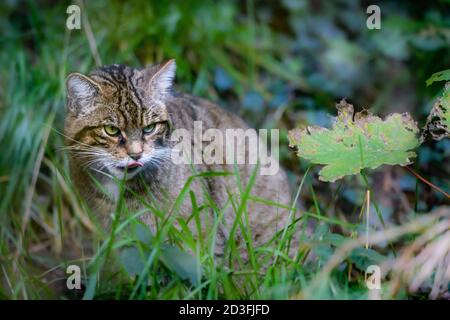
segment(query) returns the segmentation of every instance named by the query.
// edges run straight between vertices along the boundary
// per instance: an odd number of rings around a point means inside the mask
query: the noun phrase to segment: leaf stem
[[[408,170],[411,173],[417,178],[432,188],[446,196],[446,198],[450,199],[450,194],[445,191],[423,177],[416,172],[414,170],[407,166],[403,167]]]

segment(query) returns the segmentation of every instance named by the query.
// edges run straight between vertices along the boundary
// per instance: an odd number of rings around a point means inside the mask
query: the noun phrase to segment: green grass
[[[55,283],[64,283],[66,265],[75,264],[81,266],[85,290],[82,296],[87,299],[278,299],[301,298],[328,299],[363,299],[369,297],[364,282],[364,271],[367,265],[381,262],[391,257],[392,248],[363,249],[358,247],[343,256],[337,266],[318,280],[333,255],[341,248],[365,233],[365,221],[352,219],[333,209],[340,194],[340,187],[327,204],[318,198],[310,168],[295,162],[295,166],[306,169],[292,179],[296,181],[292,207],[279,207],[290,211],[290,223],[276,233],[271,241],[259,248],[251,244],[251,230],[245,226],[248,219],[247,204],[253,201],[279,206],[273,199],[262,199],[252,196],[252,180],[246,185],[239,185],[241,196],[229,199],[228,206],[233,208],[237,216],[222,260],[214,256],[217,226],[223,218],[224,211],[205,193],[206,203],[199,204],[188,186],[193,180],[224,173],[194,174],[180,193],[170,213],[162,212],[147,199],[140,199],[145,209],[140,212],[128,212],[122,195],[113,214],[111,230],[104,230],[79,196],[70,179],[68,168],[68,154],[63,150],[64,84],[66,75],[72,71],[86,72],[96,65],[84,30],[71,32],[65,29],[65,6],[61,4],[39,6],[33,1],[24,1],[24,9],[17,5],[0,5],[3,17],[0,26],[4,32],[0,41],[0,217],[0,299],[34,299],[61,298],[53,289]],[[233,103],[242,98],[248,90],[255,90],[268,100],[274,95],[260,80],[273,77],[291,84],[298,90],[309,90],[305,80],[282,59],[289,53],[286,47],[272,44],[285,39],[267,25],[239,13],[241,9],[236,2],[225,2],[214,6],[202,1],[183,1],[169,6],[158,2],[141,9],[119,1],[106,2],[94,1],[86,5],[87,16],[94,32],[96,45],[103,64],[122,63],[137,66],[170,58],[177,58],[177,82],[181,89],[216,101],[223,99]],[[214,214],[215,226],[198,240],[185,222],[177,217],[177,211],[185,198],[193,203],[192,219],[200,230],[200,217],[208,211]],[[217,66],[226,71],[235,82],[225,97],[212,84]],[[153,214],[161,218],[157,234],[151,234],[137,219],[143,214]],[[243,233],[250,259],[244,263],[233,240],[237,232]],[[275,128],[282,115],[261,119],[256,112],[248,118]],[[300,246],[295,257],[287,256],[294,235],[300,235]],[[363,179],[356,182],[361,190],[372,189],[371,180],[364,174]],[[297,205],[307,191],[312,197],[311,205],[301,209]],[[401,293],[393,295],[386,294],[385,298],[407,298],[412,296]],[[253,12],[254,1],[247,1],[246,10]],[[364,195],[357,199],[358,209],[364,205]],[[382,219],[381,208],[375,203],[377,215]],[[326,100],[321,93],[318,99]]]
[[[289,245],[297,226],[301,226],[302,219],[295,219],[281,230],[263,247],[252,247],[250,231],[245,225],[244,221],[248,214],[246,207],[247,201],[264,201],[259,199],[249,199],[252,183],[252,178],[238,199],[229,198],[236,209],[236,220],[226,244],[224,257],[218,260],[214,255],[217,226],[223,218],[225,208],[219,210],[206,192],[205,196],[211,205],[201,208],[193,206],[192,219],[199,222],[202,211],[211,210],[217,219],[215,227],[202,239],[198,241],[186,225],[186,221],[176,218],[176,213],[181,203],[188,194],[189,186],[194,179],[222,175],[222,173],[204,173],[190,177],[173,206],[173,211],[168,213],[158,212],[152,205],[146,204],[146,209],[136,214],[129,214],[123,207],[123,197],[119,199],[111,232],[102,242],[101,246],[87,267],[90,276],[84,297],[89,299],[97,297],[116,297],[119,291],[121,298],[140,299],[225,299],[286,299],[305,287],[310,277],[305,266],[305,259],[310,249],[299,250],[297,256],[293,258],[288,255]],[[137,221],[138,215],[150,213],[162,218],[156,235],[151,235],[147,229]],[[241,231],[248,246],[248,262],[243,262],[237,249],[234,239],[238,231]],[[109,259],[117,262],[116,268],[125,267],[118,273],[105,273],[99,280],[97,276]],[[180,251],[177,244],[190,251],[190,256]],[[176,219],[180,223],[182,232],[173,226]],[[303,217],[321,217],[305,213]],[[303,242],[309,242],[304,232]],[[124,231],[131,226],[130,230]]]

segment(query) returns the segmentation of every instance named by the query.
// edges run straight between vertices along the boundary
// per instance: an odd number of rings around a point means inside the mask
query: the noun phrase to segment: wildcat
[[[171,158],[171,152],[174,146],[171,136],[175,129],[181,128],[193,132],[194,121],[202,121],[203,129],[214,128],[224,131],[229,128],[249,128],[242,119],[208,101],[172,90],[176,67],[174,59],[165,63],[139,69],[117,64],[97,68],[88,75],[77,73],[70,74],[67,79],[67,112],[65,120],[66,145],[70,152],[69,158],[71,177],[80,194],[107,226],[110,214],[114,211],[119,191],[117,180],[125,180],[125,191],[126,205],[132,210],[139,210],[145,207],[134,195],[140,195],[162,212],[169,214],[176,198],[188,179],[195,172],[233,172],[235,167],[231,164],[174,164]],[[212,199],[217,209],[226,211],[218,228],[215,252],[218,256],[223,253],[224,245],[235,220],[240,197],[251,176],[255,165],[237,164],[239,175],[235,174],[194,179],[190,186],[198,206],[204,205],[210,208],[208,198]],[[268,240],[284,227],[289,215],[286,209],[256,201],[247,201],[248,222],[252,232],[253,244],[257,246]],[[290,189],[285,172],[281,169],[274,175],[262,175],[258,171],[250,195],[284,205],[290,205]],[[192,201],[188,193],[176,214],[177,218],[187,221],[192,213]],[[141,218],[154,232],[164,217],[159,217],[150,211]],[[214,223],[214,215],[211,209],[208,214],[201,214],[202,236],[210,230]],[[242,240],[242,236],[239,231],[235,239],[239,247],[245,252],[245,244]],[[189,226],[196,235],[195,219],[190,219]]]

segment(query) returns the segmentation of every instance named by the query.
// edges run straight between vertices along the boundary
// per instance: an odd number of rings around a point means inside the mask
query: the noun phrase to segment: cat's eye
[[[142,129],[144,134],[149,134],[153,132],[156,126],[155,124],[151,124],[147,126]]]
[[[105,127],[104,125],[104,130],[108,135],[112,136],[116,136],[120,134],[120,130],[116,127],[111,125],[106,125]]]

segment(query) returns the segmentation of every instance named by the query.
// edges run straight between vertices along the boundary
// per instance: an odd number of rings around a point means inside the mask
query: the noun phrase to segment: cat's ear
[[[101,92],[100,86],[93,80],[87,76],[79,73],[72,73],[67,77],[66,82],[67,91],[68,99],[68,108],[72,111],[79,111],[81,107],[87,106],[92,99]]]
[[[173,84],[175,76],[176,66],[175,60],[172,59],[164,63],[150,67],[144,70],[146,74],[146,86],[152,95],[163,96],[169,92]]]

